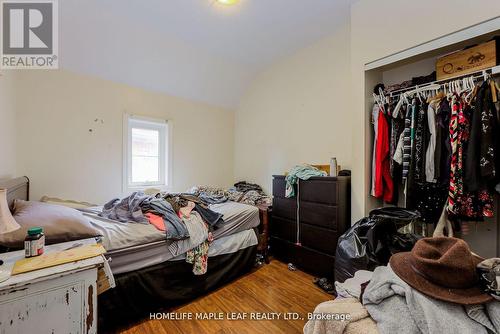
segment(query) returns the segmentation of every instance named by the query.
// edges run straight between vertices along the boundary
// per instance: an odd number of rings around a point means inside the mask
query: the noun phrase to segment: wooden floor
[[[307,313],[312,312],[317,304],[332,299],[332,296],[327,294],[315,286],[312,282],[313,277],[300,271],[289,271],[286,264],[273,260],[269,263],[210,294],[171,311],[178,315],[183,313],[192,314],[193,320],[147,320],[120,333],[126,334],[153,333],[157,334],[190,333],[264,333],[268,334],[281,333],[302,333],[304,324],[307,320]],[[228,313],[235,312],[234,317],[245,316],[249,317],[256,312],[267,313],[275,312],[282,315],[280,320],[228,320]],[[223,313],[223,320],[194,320],[197,314],[207,314],[208,312],[217,313]],[[287,320],[283,319],[286,313],[294,313],[298,320]]]

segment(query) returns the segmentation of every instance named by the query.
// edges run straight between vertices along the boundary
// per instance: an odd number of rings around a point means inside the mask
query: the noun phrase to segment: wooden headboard
[[[12,210],[14,200],[16,199],[29,200],[29,180],[27,176],[11,179],[4,179],[0,180],[0,189],[7,189],[7,199],[10,209]]]

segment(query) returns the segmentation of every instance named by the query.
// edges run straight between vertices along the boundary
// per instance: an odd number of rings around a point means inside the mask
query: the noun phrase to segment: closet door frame
[[[383,72],[408,64],[417,62],[424,59],[442,55],[463,48],[472,44],[483,42],[500,31],[500,16],[493,18],[457,31],[431,40],[367,63],[364,65],[365,89],[365,111],[366,115],[370,114],[373,103],[372,92],[375,84],[383,81]],[[484,223],[479,222],[471,225],[471,234],[463,237],[477,253],[487,257],[500,256],[500,197],[497,193],[495,200],[496,204],[495,218]],[[365,132],[365,172],[365,192],[370,189],[371,177],[371,152],[373,145],[372,124],[364,124]],[[366,217],[371,209],[385,205],[380,201],[372,197],[369,193],[365,193],[364,212]]]

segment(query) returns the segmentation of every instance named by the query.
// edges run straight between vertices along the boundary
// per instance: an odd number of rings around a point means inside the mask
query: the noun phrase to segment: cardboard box
[[[438,58],[436,65],[437,80],[442,80],[469,74],[493,67],[497,65],[499,60],[498,45],[498,39],[497,39],[473,47]]]

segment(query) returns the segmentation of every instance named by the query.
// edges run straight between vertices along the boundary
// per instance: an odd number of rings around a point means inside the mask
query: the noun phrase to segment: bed
[[[115,275],[137,270],[167,261],[185,260],[185,252],[205,240],[194,240],[190,242],[192,238],[182,242],[177,253],[172,253],[168,246],[173,242],[165,240],[165,233],[150,225],[127,223],[122,223],[98,216],[97,212],[101,212],[101,207],[85,209],[84,215],[89,219],[92,226],[102,234],[101,242],[107,251],[107,256],[111,259],[110,266]],[[223,214],[224,223],[213,231],[214,240],[209,251],[209,257],[232,253],[244,248],[255,246],[258,242],[254,229],[260,224],[258,208],[249,205],[232,202],[209,205],[211,210]]]
[[[256,234],[256,229],[260,223],[259,211],[256,207],[234,202],[210,205],[212,210],[223,214],[224,223],[213,232],[214,238],[209,250],[208,269],[206,274],[197,276],[192,273],[192,265],[185,261],[185,254],[171,254],[168,246],[171,241],[166,240],[164,232],[158,231],[151,225],[115,222],[98,216],[95,209],[85,210],[84,214],[89,220],[93,227],[101,232],[102,236],[99,240],[107,250],[106,256],[110,261],[111,269],[115,277],[116,287],[107,291],[99,296],[99,325],[101,330],[108,331],[146,317],[151,313],[166,309],[187,302],[205,294],[231,281],[249,271],[254,266],[258,240]],[[0,181],[0,186],[8,189],[7,197],[10,205],[16,198],[29,200],[29,179],[24,177],[16,179]]]

